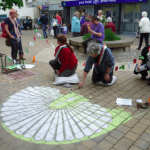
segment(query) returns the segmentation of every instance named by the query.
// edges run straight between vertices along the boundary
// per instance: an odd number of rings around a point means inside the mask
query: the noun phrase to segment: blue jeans
[[[58,24],[57,28],[58,27],[59,34],[61,34],[61,24]]]
[[[43,25],[42,24],[43,35],[45,39],[47,35],[46,28],[47,30],[47,24]]]

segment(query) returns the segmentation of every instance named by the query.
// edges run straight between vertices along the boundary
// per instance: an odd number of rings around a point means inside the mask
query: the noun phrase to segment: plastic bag
[[[50,35],[54,36],[54,30],[52,29],[51,28]]]
[[[79,83],[79,79],[77,75],[78,74],[75,74],[69,77],[60,77],[56,75],[55,76],[55,82],[52,84],[59,85],[70,83],[75,83],[73,84],[78,83]]]

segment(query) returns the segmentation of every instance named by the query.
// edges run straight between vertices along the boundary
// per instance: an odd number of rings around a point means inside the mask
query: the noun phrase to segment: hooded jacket
[[[140,29],[140,33],[150,33],[150,22],[148,17],[147,19],[147,12],[142,12],[142,15],[143,17],[140,21],[139,25]]]

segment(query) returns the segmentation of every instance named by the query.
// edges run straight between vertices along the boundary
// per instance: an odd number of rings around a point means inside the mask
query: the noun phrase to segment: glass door
[[[136,32],[138,27],[138,23],[141,17],[140,10],[140,4],[135,4],[137,5],[131,4],[125,4],[123,7],[122,17],[123,23],[123,32],[131,32],[129,33],[134,32]]]

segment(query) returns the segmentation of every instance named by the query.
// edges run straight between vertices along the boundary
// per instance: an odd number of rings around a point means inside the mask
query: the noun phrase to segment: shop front
[[[87,15],[85,16],[94,15],[94,6],[92,5],[88,6],[85,6],[73,7],[70,8],[70,21],[74,15],[75,10],[76,11],[80,12],[80,14],[79,19],[81,16],[82,12],[83,12]]]
[[[62,2],[62,6],[64,7],[64,12],[70,13],[70,18],[67,18],[66,16],[67,21],[69,19],[70,23],[73,15],[73,12],[80,10],[85,9],[85,13],[87,11],[89,15],[98,15],[97,12],[98,10],[102,10],[105,12],[106,16],[107,17],[111,17],[117,29],[116,33],[118,34],[123,33],[134,33],[136,32],[138,27],[138,23],[141,18],[141,15],[142,11],[147,11],[147,12],[150,16],[150,10],[148,6],[150,6],[150,1],[146,0],[77,0],[75,1],[68,1]],[[87,10],[86,8],[87,6]],[[88,10],[89,8],[89,12]]]
[[[56,15],[56,11],[62,18],[63,14],[63,7],[61,7],[61,4],[52,4],[50,5],[49,6],[49,24],[51,24],[53,17],[54,16]]]

